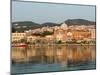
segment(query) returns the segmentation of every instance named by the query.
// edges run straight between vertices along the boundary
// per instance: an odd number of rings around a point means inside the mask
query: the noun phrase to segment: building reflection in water
[[[42,45],[44,46],[28,46],[27,48],[21,47],[23,48],[19,47],[12,47],[12,60],[13,64],[18,63],[26,63],[41,64],[52,64],[57,63],[61,65],[62,67],[65,66],[76,64],[86,63],[91,61],[95,61],[96,57],[95,52],[95,45],[56,45],[48,46]]]

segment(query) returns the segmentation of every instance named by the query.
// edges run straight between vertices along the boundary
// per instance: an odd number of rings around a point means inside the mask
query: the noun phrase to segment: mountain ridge
[[[18,31],[25,31],[26,30],[39,28],[49,26],[47,27],[59,26],[63,23],[67,24],[68,26],[73,25],[96,25],[96,22],[83,19],[68,19],[64,21],[65,22],[60,23],[46,22],[41,24],[30,21],[22,21],[12,22],[12,29],[14,29]]]

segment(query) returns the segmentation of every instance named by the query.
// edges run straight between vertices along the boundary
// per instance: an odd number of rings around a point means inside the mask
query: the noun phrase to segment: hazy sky
[[[21,2],[13,1],[12,4],[12,20],[13,22],[18,21],[32,21],[38,23],[50,22],[59,23],[63,22],[68,19],[84,19],[92,21],[95,21],[95,6],[88,6],[76,5],[60,4],[56,4],[44,3],[28,2]]]

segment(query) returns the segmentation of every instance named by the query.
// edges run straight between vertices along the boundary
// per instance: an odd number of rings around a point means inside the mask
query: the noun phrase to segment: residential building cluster
[[[84,25],[72,25],[68,26],[67,24],[63,23],[62,22],[61,26],[56,26],[50,27],[48,26],[40,28],[35,29],[22,32],[16,32],[12,33],[12,42],[19,42],[25,40],[30,43],[31,42],[36,43],[36,41],[40,42],[41,41],[43,43],[52,43],[60,41],[63,43],[66,42],[71,42],[75,41],[78,42],[87,41],[91,41],[95,42],[96,37],[95,33],[96,35],[96,32],[95,25],[86,25],[88,26]],[[35,35],[33,34],[42,34],[44,32],[47,31],[53,33],[48,35],[47,33],[45,36]]]

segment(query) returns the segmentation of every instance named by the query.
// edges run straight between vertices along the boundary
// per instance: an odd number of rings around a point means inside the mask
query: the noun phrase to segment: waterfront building
[[[66,37],[67,41],[72,41],[73,37],[73,36],[72,32],[67,32],[66,36],[67,34],[67,39]]]
[[[95,41],[96,36],[96,32],[95,28],[90,29],[89,30],[91,33],[91,40],[94,40]]]
[[[27,36],[27,42],[34,42],[35,41],[37,37],[35,36],[29,35],[31,36]]]
[[[48,40],[53,40],[54,39],[53,35],[48,35],[44,37]]]
[[[68,28],[67,24],[63,23],[62,23],[60,27],[61,29],[65,30],[69,29]]]
[[[86,38],[90,39],[91,35],[91,33],[87,30],[75,30],[71,31],[73,35],[73,39],[78,40],[84,40],[82,39]]]
[[[54,31],[54,38],[58,41],[66,42],[67,35],[65,34],[67,34],[67,30],[59,29],[58,29]]]
[[[22,32],[24,33],[14,32],[16,33],[12,33],[12,42],[17,41],[15,42],[22,40],[20,39],[25,39],[26,37],[26,33]]]

